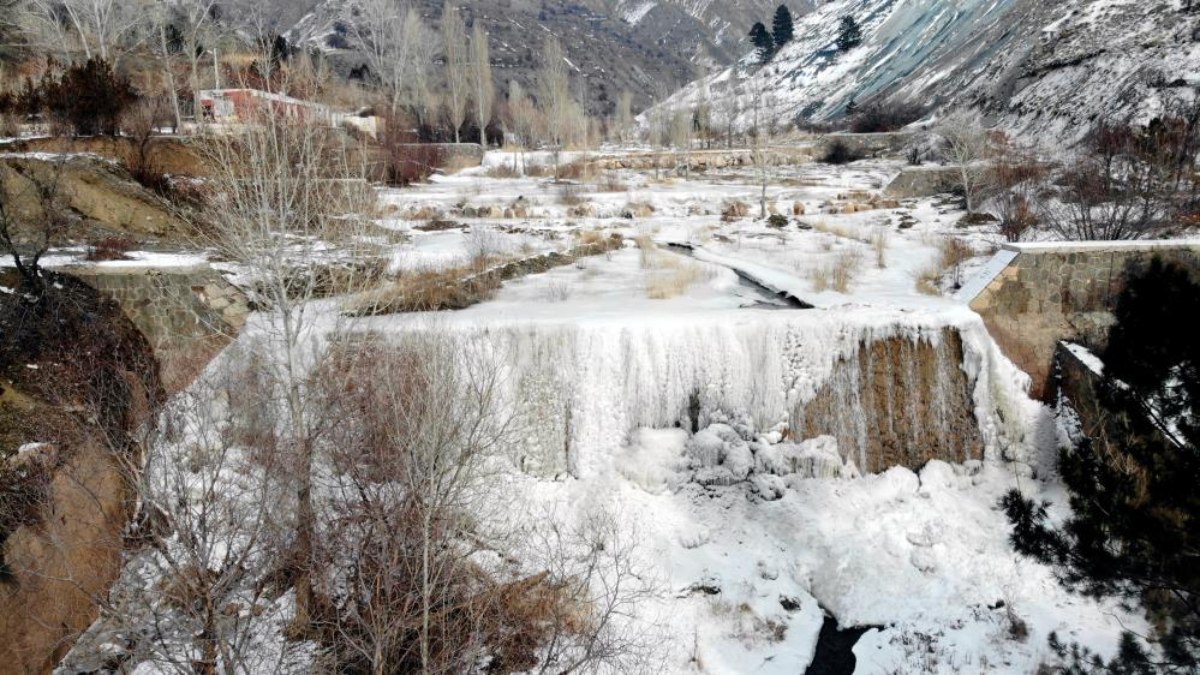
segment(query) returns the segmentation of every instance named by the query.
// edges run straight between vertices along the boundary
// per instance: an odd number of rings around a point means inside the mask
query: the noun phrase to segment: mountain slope
[[[503,87],[509,78],[531,86],[545,35],[557,36],[586,85],[580,85],[592,114],[611,114],[620,91],[631,90],[639,109],[692,79],[698,69],[710,70],[728,65],[740,55],[742,38],[755,20],[768,21],[778,0],[734,0],[726,3],[709,0],[472,0],[460,3],[467,22],[482,21],[490,35],[497,85]],[[355,11],[353,0],[322,0],[287,33],[290,41],[329,48],[330,36],[345,32],[354,21]],[[440,24],[442,0],[415,0],[415,5],[433,28]],[[809,7],[810,0],[798,0],[792,10],[798,13]],[[353,64],[354,54],[340,49],[339,60]]]
[[[736,66],[706,81],[715,101],[729,96],[745,101],[761,90],[768,114],[779,120],[827,120],[844,114],[849,103],[886,105],[903,101],[933,108],[968,107],[996,122],[1028,134],[1075,139],[1101,117],[1146,117],[1155,113],[1200,67],[1200,51],[1193,37],[1197,30],[1198,15],[1182,12],[1180,1],[1136,2],[1132,0],[1065,0],[1053,4],[1036,0],[839,0],[825,4],[796,22],[796,39],[761,68],[746,56]],[[843,54],[836,49],[837,26],[842,16],[853,16],[862,26],[863,44]],[[672,107],[693,103],[702,87],[694,82],[664,104]],[[741,126],[749,124],[748,103],[738,114]]]

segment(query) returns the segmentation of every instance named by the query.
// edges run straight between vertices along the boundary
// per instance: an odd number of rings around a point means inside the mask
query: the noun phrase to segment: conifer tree
[[[839,34],[836,41],[837,47],[840,52],[847,52],[862,43],[862,35],[860,26],[852,16],[843,16],[840,23]]]
[[[792,41],[794,37],[794,21],[793,16],[789,9],[784,5],[779,5],[775,13],[773,19],[772,31],[774,50],[777,51],[783,46]]]
[[[766,63],[772,57],[774,49],[774,42],[772,37],[762,22],[756,22],[752,27],[749,36],[756,50],[756,54],[760,63]]]
[[[1183,266],[1155,259],[1141,272],[1133,272],[1114,313],[1117,321],[1110,331],[1098,397],[1106,421],[1103,428],[1076,446],[1060,451],[1059,470],[1070,493],[1071,516],[1060,526],[1052,526],[1047,517],[1048,502],[1036,503],[1013,490],[1001,502],[1014,529],[1010,539],[1017,551],[1051,565],[1065,586],[1093,597],[1114,597],[1141,604],[1156,629],[1157,655],[1141,647],[1133,636],[1127,634],[1113,663],[1093,665],[1099,658],[1073,644],[1069,650],[1052,636],[1051,646],[1071,672],[1194,672],[1200,665],[1200,566],[1195,563],[1200,545],[1200,413],[1200,342],[1186,317],[1200,315],[1200,287]]]

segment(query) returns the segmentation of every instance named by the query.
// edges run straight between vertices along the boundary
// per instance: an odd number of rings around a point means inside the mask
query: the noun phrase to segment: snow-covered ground
[[[889,203],[878,195],[900,164],[877,160],[840,168],[814,164],[773,169],[766,199],[790,221],[782,229],[752,217],[720,218],[735,200],[757,213],[759,188],[747,168],[655,180],[653,172],[613,171],[567,188],[539,178],[490,178],[491,168],[508,156],[491,155],[484,167],[381,196],[392,207],[380,225],[405,236],[392,250],[393,272],[461,265],[479,245],[480,232],[492,233],[488,246],[510,257],[566,248],[590,231],[625,235],[627,248],[505,283],[496,297],[458,312],[337,320],[338,328],[387,332],[436,328],[467,340],[486,335],[509,370],[511,405],[528,421],[520,460],[508,462],[496,485],[508,518],[546,527],[545,513],[564,526],[600,510],[616,517],[620,531],[637,542],[633,558],[648,589],[622,621],[656,646],[657,672],[798,673],[810,662],[825,612],[846,626],[871,627],[854,648],[859,672],[1032,672],[1047,655],[1046,636],[1052,631],[1108,655],[1122,629],[1145,625],[1137,615],[1064,592],[1047,569],[1013,553],[998,498],[1012,487],[1064,501],[1046,460],[1058,441],[1051,412],[1025,397],[1023,377],[998,353],[977,316],[950,295],[956,279],[983,265],[1000,238],[986,228],[958,229],[961,212],[932,198]],[[871,339],[895,336],[927,340],[945,327],[963,335],[963,368],[974,386],[971,396],[986,448],[981,457],[957,466],[934,460],[916,472],[901,467],[861,477],[828,437],[783,443],[775,425],[788,406],[816,392],[838,360]],[[678,421],[698,389],[704,406],[745,414],[691,435]],[[958,236],[978,254],[956,271],[939,269],[943,240]],[[718,456],[734,480],[697,481]],[[784,291],[815,308],[784,308],[772,291]],[[478,216],[480,207],[511,209],[520,204],[522,216]],[[778,469],[786,454],[811,462],[807,471]],[[265,626],[287,612],[286,596],[262,615]],[[826,279],[839,264],[851,268],[842,287]],[[448,229],[418,230],[433,219],[455,221]],[[254,319],[240,340],[254,339]],[[163,462],[186,461],[167,450]],[[516,551],[533,562],[537,551]],[[669,244],[688,244],[690,255]],[[320,305],[333,317],[334,302]]]

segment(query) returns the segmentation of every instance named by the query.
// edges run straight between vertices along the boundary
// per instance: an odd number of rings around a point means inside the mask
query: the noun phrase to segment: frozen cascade
[[[595,476],[627,444],[630,433],[639,428],[682,428],[691,434],[715,424],[728,424],[747,435],[794,443],[832,435],[842,456],[863,471],[877,472],[895,464],[915,468],[934,458],[954,462],[1011,455],[1022,443],[1021,416],[1003,412],[1024,399],[1024,376],[1001,356],[977,316],[965,310],[928,314],[841,309],[835,312],[779,312],[724,315],[683,322],[671,321],[493,324],[485,328],[461,326],[462,339],[486,340],[488,352],[505,364],[507,395],[516,426],[515,459],[524,470],[545,475]]]

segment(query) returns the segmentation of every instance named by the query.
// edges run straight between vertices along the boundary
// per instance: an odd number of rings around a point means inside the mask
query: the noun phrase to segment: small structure
[[[291,119],[337,127],[350,125],[373,137],[377,130],[376,118],[334,111],[329,106],[267,91],[245,88],[200,90],[196,98],[198,105],[197,112],[201,120],[216,123],[242,123],[251,121],[257,116],[268,114],[286,117]]]

